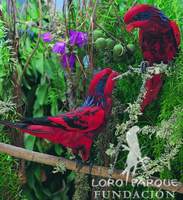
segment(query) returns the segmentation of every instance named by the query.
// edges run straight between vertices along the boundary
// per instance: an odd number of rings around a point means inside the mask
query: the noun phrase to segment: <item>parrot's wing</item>
[[[101,130],[105,124],[105,111],[100,107],[94,106],[92,107],[81,107],[72,112],[67,112],[67,113],[52,117],[36,118],[30,119],[26,119],[20,122],[16,122],[14,123],[6,121],[0,121],[1,124],[15,128],[19,129],[23,132],[28,133],[37,137],[47,139],[55,143],[61,144],[72,149],[75,154],[79,153],[79,149],[81,152],[83,160],[88,160],[92,143],[94,138]]]
[[[10,127],[17,128],[23,131],[24,132],[30,133],[34,133],[36,136],[36,133],[43,134],[52,132],[54,132],[50,130],[59,130],[64,133],[69,132],[91,132],[103,126],[105,122],[105,114],[104,110],[99,107],[95,106],[93,107],[81,107],[76,110],[62,114],[57,116],[53,116],[40,118],[29,118],[15,123],[7,121],[0,121],[0,123]]]
[[[105,121],[105,114],[104,110],[99,107],[95,106],[91,107],[81,107],[72,112],[65,113],[55,117],[48,117],[48,120],[52,123],[53,123],[57,126],[63,126],[65,131],[78,132],[92,132],[98,129],[104,125]]]

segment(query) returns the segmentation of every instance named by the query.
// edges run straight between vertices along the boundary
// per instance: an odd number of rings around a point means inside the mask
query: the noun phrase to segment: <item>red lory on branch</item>
[[[46,139],[54,143],[60,144],[66,147],[70,147],[75,155],[81,154],[83,162],[89,160],[90,151],[94,138],[101,132],[106,123],[111,111],[112,105],[112,93],[115,82],[116,81],[112,79],[117,76],[118,73],[109,68],[105,68],[94,76],[90,83],[87,96],[84,102],[81,106],[74,110],[57,116],[52,116],[37,118],[26,119],[15,123],[7,121],[0,121],[3,125],[19,129],[24,133],[28,133],[32,135],[37,137]]]
[[[178,51],[178,47],[180,44],[180,32],[176,22],[169,19],[162,12],[156,8],[152,6],[145,4],[139,4],[141,5],[136,5],[128,10],[124,17],[124,21],[127,26],[127,31],[131,31],[135,28],[139,28],[139,41],[143,55],[145,61],[148,61],[150,66],[153,64],[162,62],[166,64],[173,60],[176,55]],[[141,105],[141,110],[144,111],[145,107],[151,103],[152,101],[156,99],[159,92],[162,86],[163,81],[162,80],[163,74],[154,74],[153,77],[147,80],[145,85],[146,89],[146,93],[144,97],[143,101]]]

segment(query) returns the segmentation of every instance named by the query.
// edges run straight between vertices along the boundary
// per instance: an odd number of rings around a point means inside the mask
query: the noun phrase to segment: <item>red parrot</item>
[[[146,4],[139,4],[141,5],[136,5],[128,10],[124,17],[124,21],[127,26],[127,31],[131,31],[135,28],[139,28],[139,41],[143,55],[145,61],[148,61],[150,66],[155,63],[164,62],[162,63],[168,64],[175,57],[178,52],[178,48],[180,44],[180,32],[176,22],[169,19],[164,15],[161,11],[154,7]],[[156,99],[161,87],[163,82],[162,79],[162,74],[154,74],[153,77],[147,80],[145,85],[146,91],[143,101],[141,105],[141,110],[144,111],[145,107],[151,103],[152,101]]]
[[[1,124],[15,128],[20,129],[22,132],[31,134],[31,135],[49,140],[54,143],[60,144],[66,147],[71,148],[74,154],[77,155],[81,153],[82,159],[83,161],[87,161],[89,157],[91,147],[93,140],[106,124],[107,119],[110,114],[112,106],[112,92],[115,82],[116,81],[112,79],[118,75],[118,73],[114,71],[113,72],[110,68],[106,68],[95,75],[91,81],[89,87],[87,96],[84,102],[81,106],[74,110],[57,116],[51,116],[40,118],[36,118],[26,119],[22,121],[13,123],[8,121],[0,121]]]

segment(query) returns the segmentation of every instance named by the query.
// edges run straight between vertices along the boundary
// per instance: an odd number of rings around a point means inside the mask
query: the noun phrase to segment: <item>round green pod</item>
[[[133,53],[135,50],[135,45],[133,44],[128,44],[127,47],[128,50]]]
[[[102,31],[98,29],[96,29],[95,31],[94,29],[93,36],[95,42],[98,38],[100,38],[104,36],[104,35]]]
[[[106,48],[108,49],[112,49],[114,47],[115,43],[115,41],[110,38],[107,38],[106,41]]]
[[[105,49],[106,45],[106,40],[103,38],[99,38],[95,41],[95,45],[96,49]]]
[[[118,57],[123,55],[125,52],[124,47],[120,44],[116,44],[118,45],[115,45],[113,49],[113,53],[114,57]]]

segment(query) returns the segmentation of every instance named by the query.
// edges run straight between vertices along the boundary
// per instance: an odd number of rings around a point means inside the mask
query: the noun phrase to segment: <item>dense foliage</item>
[[[16,28],[18,39],[18,52],[15,57],[13,43],[15,38],[12,37],[13,17],[11,10],[13,6],[9,1],[3,1],[2,6],[3,17],[0,18],[0,101],[8,102],[13,99],[13,91],[14,85],[11,79],[16,70],[22,93],[21,99],[23,112],[19,114],[25,117],[40,117],[46,115],[54,115],[64,112],[81,104],[84,98],[87,86],[93,72],[108,66],[122,73],[127,70],[128,64],[136,67],[141,63],[142,57],[139,45],[137,32],[130,34],[126,32],[123,20],[124,13],[133,5],[134,1],[117,0],[113,1],[102,0],[98,1],[92,1],[88,4],[84,1],[69,1],[69,5],[65,6],[64,15],[61,10],[55,12],[54,7],[46,4],[45,1],[38,1],[30,0],[22,6],[18,0],[16,5],[17,9],[16,15],[17,19]],[[67,171],[63,174],[59,172],[54,174],[52,168],[26,161],[26,183],[22,186],[16,174],[18,170],[17,163],[12,157],[2,154],[0,158],[0,192],[2,199],[12,199],[44,200],[48,199],[57,200],[61,199],[65,200],[73,198],[77,200],[88,199],[92,191],[90,178]],[[140,117],[138,126],[142,127],[147,125],[160,126],[159,133],[167,127],[171,130],[171,134],[165,138],[159,138],[152,136],[151,140],[147,142],[147,135],[142,134],[139,138],[144,154],[155,160],[162,159],[161,155],[165,152],[167,141],[174,147],[178,141],[183,139],[182,111],[183,107],[183,64],[182,47],[172,67],[171,76],[166,77],[164,85],[158,100],[148,107],[144,115]],[[128,104],[134,102],[137,98],[142,81],[140,76],[133,75],[119,80],[114,95],[114,104],[113,113],[105,132],[98,137],[92,149],[92,160],[97,164],[108,166],[113,163],[113,159],[109,158],[105,153],[110,143],[117,144],[117,139],[114,135],[116,125],[125,122],[128,118],[124,111]],[[59,41],[69,40],[69,30],[75,30],[88,33],[88,44],[83,47],[69,46],[67,51],[74,53],[76,57],[75,67],[73,71],[64,67],[58,55],[51,50],[55,43]],[[24,140],[25,148],[68,158],[72,158],[71,152],[59,145],[52,144],[46,140],[38,139],[30,135],[25,135]],[[182,0],[139,0],[138,3],[148,3],[154,5],[163,11],[171,19],[175,19],[182,31],[183,23],[182,19],[183,13]],[[170,167],[164,167],[153,175],[169,179],[176,179],[183,182],[183,146],[181,146],[175,154],[171,154]],[[0,118],[15,120],[20,116],[13,108],[0,113]],[[121,169],[125,168],[126,154],[120,153],[115,167]],[[54,38],[49,42],[44,42],[40,35],[46,32],[50,32]],[[8,143],[9,139],[5,136],[8,130],[0,128],[0,141]],[[174,110],[176,114],[176,121],[172,124],[171,118]],[[139,187],[139,191],[154,190],[151,188]],[[95,24],[91,27],[91,17],[93,18]],[[129,184],[128,189],[134,191]],[[175,199],[180,199],[177,193]]]

